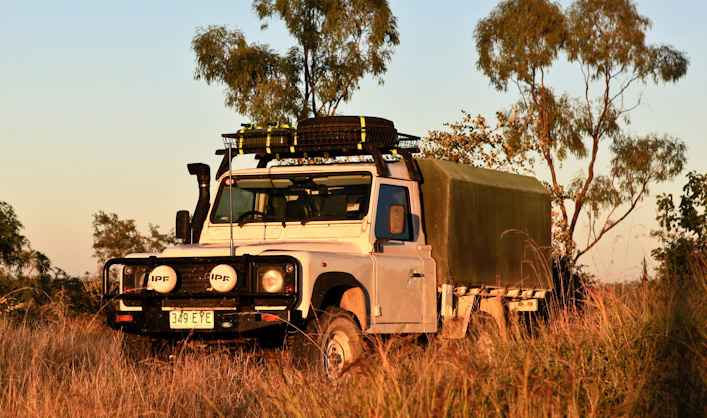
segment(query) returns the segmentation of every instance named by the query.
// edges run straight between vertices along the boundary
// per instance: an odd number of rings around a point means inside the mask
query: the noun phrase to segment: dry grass
[[[344,416],[409,417],[437,416],[580,417],[603,416],[703,416],[707,411],[705,404],[707,381],[707,274],[698,274],[694,282],[680,289],[661,284],[594,287],[586,310],[582,314],[562,312],[551,323],[539,326],[531,338],[516,325],[500,333],[487,334],[476,340],[453,341],[434,339],[424,345],[406,338],[374,339],[367,356],[348,370],[334,386],[318,374],[294,368],[280,353],[230,352],[183,352],[172,365],[147,357],[140,360],[124,355],[123,336],[95,322],[62,318],[31,324],[0,320],[0,416],[192,417],[251,416],[321,417]]]

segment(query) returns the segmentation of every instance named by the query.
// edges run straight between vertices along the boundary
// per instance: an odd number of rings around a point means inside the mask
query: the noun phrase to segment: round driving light
[[[266,292],[272,293],[277,292],[281,292],[283,288],[284,280],[283,274],[279,270],[271,269],[266,271],[263,275],[261,279],[261,283],[263,288]]]
[[[154,290],[161,293],[169,293],[176,287],[177,281],[177,275],[174,269],[171,266],[161,265],[152,270],[149,276],[147,286],[147,290]]]
[[[210,273],[209,278],[211,286],[213,289],[219,292],[230,292],[236,286],[237,280],[237,274],[235,270],[231,265],[221,264],[213,268]]]

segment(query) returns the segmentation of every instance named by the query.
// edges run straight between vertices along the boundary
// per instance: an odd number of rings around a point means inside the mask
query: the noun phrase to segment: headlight
[[[271,268],[263,269],[264,271],[260,277],[260,282],[261,286],[264,291],[269,293],[282,292],[284,284],[284,275],[282,270],[278,268]]]
[[[121,275],[120,280],[122,288],[122,292],[127,293],[133,293],[137,287],[135,277],[135,266],[123,266]]]

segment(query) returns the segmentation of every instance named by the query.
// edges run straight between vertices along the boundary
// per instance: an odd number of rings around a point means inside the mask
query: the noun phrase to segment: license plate
[[[191,310],[187,311],[181,310],[172,310],[170,313],[170,329],[214,329],[214,311],[202,310]]]

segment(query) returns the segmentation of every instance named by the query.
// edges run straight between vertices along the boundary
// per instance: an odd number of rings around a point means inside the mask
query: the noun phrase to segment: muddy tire
[[[163,341],[153,341],[151,345],[151,351],[153,359],[159,361],[167,363],[173,363],[176,359],[180,351],[181,347],[181,343],[173,341]]]
[[[306,332],[296,336],[293,348],[292,356],[296,365],[312,368],[323,372],[331,378],[336,378],[351,364],[362,356],[364,345],[361,331],[354,317],[350,312],[334,307],[329,307],[318,320],[310,320]]]
[[[486,312],[477,311],[472,313],[467,330],[467,338],[472,344],[477,354],[484,355],[488,360],[494,356],[494,347],[497,346],[496,342],[500,339],[504,339],[505,335],[495,318]]]

